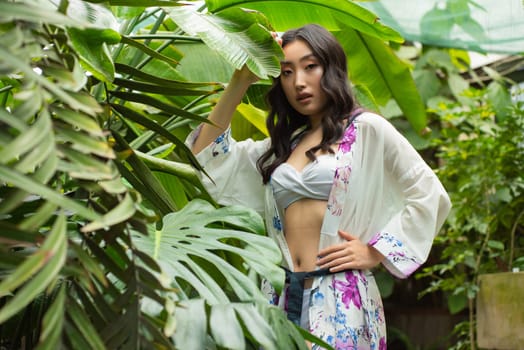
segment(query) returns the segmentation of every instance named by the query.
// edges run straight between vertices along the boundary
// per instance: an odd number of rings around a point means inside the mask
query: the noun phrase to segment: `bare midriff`
[[[318,252],[321,227],[326,209],[327,201],[314,199],[302,199],[293,203],[286,209],[284,223],[286,241],[288,245],[293,263],[294,271],[312,271],[316,269],[316,263]],[[312,280],[306,280],[305,287],[310,288]]]

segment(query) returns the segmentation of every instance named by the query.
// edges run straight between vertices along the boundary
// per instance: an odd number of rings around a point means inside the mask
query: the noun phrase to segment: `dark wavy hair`
[[[330,146],[338,141],[342,137],[344,130],[344,119],[348,118],[353,110],[357,107],[348,81],[347,62],[345,52],[335,37],[323,27],[315,24],[309,24],[302,27],[285,32],[282,37],[282,47],[297,40],[301,40],[307,44],[318,59],[324,70],[320,84],[328,99],[325,114],[321,122],[323,136],[320,144],[309,149],[306,154],[311,160],[315,160],[315,154],[318,150],[333,153]],[[310,128],[309,119],[295,110],[287,100],[281,84],[280,77],[274,79],[273,84],[266,96],[266,100],[270,108],[266,123],[271,140],[271,147],[257,160],[257,166],[262,176],[264,184],[268,183],[273,172],[278,166],[286,161],[291,153],[293,137],[300,127]]]

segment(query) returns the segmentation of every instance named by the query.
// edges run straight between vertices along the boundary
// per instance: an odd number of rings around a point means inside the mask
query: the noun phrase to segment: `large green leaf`
[[[279,349],[279,344],[274,342],[276,339],[274,333],[261,316],[256,311],[255,305],[249,304],[237,304],[235,308],[236,313],[238,314],[243,323],[257,341],[259,343],[266,349]]]
[[[111,82],[114,76],[114,66],[107,45],[116,44],[120,42],[121,38],[120,34],[115,30],[118,26],[117,20],[109,9],[103,5],[95,4],[79,0],[69,0],[67,3],[67,15],[80,21],[89,23],[89,28],[77,28],[71,27],[67,30],[71,44],[83,67],[98,79],[105,82]]]
[[[250,210],[234,206],[217,209],[208,203],[201,200],[194,200],[181,210],[164,217],[162,230],[150,236],[135,236],[133,240],[135,244],[157,260],[167,278],[171,279],[175,292],[182,301],[178,304],[174,313],[177,318],[174,338],[176,347],[187,348],[206,348],[206,334],[212,337],[207,339],[219,346],[234,349],[244,349],[247,339],[254,344],[269,349],[279,349],[281,344],[288,342],[291,346],[306,349],[302,336],[289,341],[289,334],[297,334],[294,325],[286,319],[285,314],[267,302],[261,294],[256,280],[247,277],[244,269],[248,268],[269,279],[277,288],[281,290],[284,276],[283,270],[276,265],[281,259],[280,252],[272,240],[262,235],[265,231],[263,223],[259,215]],[[268,321],[279,319],[281,332],[276,333]]]
[[[512,98],[510,93],[503,84],[503,82],[497,81],[492,81],[488,86],[487,93],[488,91],[488,98],[497,114],[497,117],[503,119],[509,116],[510,114],[512,103]]]
[[[268,132],[265,123],[266,115],[267,113],[262,110],[257,108],[250,104],[240,104],[237,109],[240,114],[266,136],[268,136]]]
[[[426,125],[426,116],[425,107],[412,77],[410,68],[395,55],[391,48],[385,45],[379,40],[356,31],[347,27],[336,35],[348,54],[348,63],[351,79],[353,83],[365,85],[372,93],[377,103],[383,106],[393,97],[414,129],[419,133]]]
[[[182,349],[206,349],[206,328],[207,319],[205,311],[205,305],[204,300],[200,299],[182,301],[176,313],[178,321],[177,322],[178,326],[174,338],[176,347]],[[223,325],[224,328],[230,328],[226,325]]]
[[[211,49],[215,50],[236,68],[239,69],[245,64],[258,76],[265,79],[270,76],[277,76],[281,73],[279,60],[282,56],[280,48],[269,32],[271,27],[265,18],[260,13],[238,9],[231,9],[216,15],[200,13],[191,8],[180,7],[171,9],[168,12],[171,18],[187,33],[191,35],[198,35]]]
[[[191,81],[201,82],[214,81],[225,83],[229,82],[234,69],[232,65],[227,62],[226,58],[221,55],[218,51],[212,49],[202,42],[181,42],[176,46],[185,54],[176,70],[187,79]],[[202,69],[202,67],[206,67],[206,69]]]
[[[363,33],[385,40],[397,42],[402,42],[403,38],[394,30],[381,24],[378,17],[376,15],[360,6],[356,2],[344,0],[333,0],[329,1],[319,0],[300,0],[292,1],[270,0],[263,1],[259,0],[205,0],[210,12],[217,13],[235,7],[243,7],[257,10],[265,14],[270,22],[276,30],[283,31],[309,23],[318,23],[333,31],[340,29],[339,23],[335,20],[334,16],[340,16],[341,21],[346,25],[351,27]]]
[[[219,345],[229,349],[245,349],[245,340],[243,331],[240,323],[235,314],[232,304],[220,304],[218,305],[214,305],[210,313],[209,323],[213,337]],[[228,327],[223,327],[224,323],[228,325]]]
[[[116,32],[110,29],[101,30],[95,29],[83,29],[69,28],[68,33],[72,45],[79,57],[84,68],[91,73],[98,79],[105,82],[110,82],[113,80],[115,71],[113,62],[108,49],[105,43],[116,43],[120,41],[120,35]]]
[[[281,255],[273,241],[263,235],[265,231],[262,219],[253,211],[236,207],[228,207],[216,209],[208,203],[201,200],[194,200],[178,212],[170,214],[164,217],[162,230],[157,233],[157,238],[136,237],[149,253],[153,254],[160,264],[171,271],[176,278],[179,261],[189,264],[191,269],[196,269],[203,279],[215,278],[194,264],[193,257],[199,257],[214,264],[222,276],[230,285],[236,295],[242,300],[258,300],[262,297],[256,285],[241,272],[213,252],[221,252],[235,255],[241,258],[248,266],[267,279],[278,289],[282,288],[284,273],[276,264],[280,263]],[[209,291],[219,297],[223,293],[221,289]],[[234,244],[226,244],[223,240],[237,242]],[[181,246],[185,249],[175,249]],[[261,261],[260,256],[266,258]]]

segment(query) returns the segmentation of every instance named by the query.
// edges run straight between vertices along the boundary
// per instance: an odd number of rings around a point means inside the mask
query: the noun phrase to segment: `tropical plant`
[[[421,293],[444,292],[449,311],[454,314],[467,309],[468,321],[457,325],[455,333],[459,336],[453,349],[468,349],[476,347],[475,326],[475,300],[478,290],[478,278],[480,274],[507,271],[524,268],[524,243],[522,236],[524,225],[524,179],[522,175],[524,168],[524,136],[522,132],[524,125],[524,111],[522,104],[511,98],[509,87],[513,84],[496,72],[485,68],[492,80],[488,85],[470,86],[461,76],[450,79],[450,86],[457,98],[453,100],[453,94],[449,93],[447,98],[441,95],[429,99],[428,104],[441,122],[440,132],[435,140],[440,164],[438,175],[449,192],[453,203],[453,210],[441,235],[437,236],[436,247],[440,254],[437,264],[425,268],[418,276],[429,278],[432,283]],[[439,61],[449,76],[458,73],[449,59]],[[444,51],[434,50],[430,55],[445,55]]]
[[[268,279],[277,289],[282,287],[284,276],[278,265],[281,256],[275,244],[264,235],[263,223],[257,213],[241,207],[221,207],[211,199],[200,183],[196,160],[182,141],[195,124],[203,122],[230,70],[246,64],[264,80],[249,91],[247,103],[238,110],[260,128],[260,93],[266,89],[268,77],[278,74],[280,50],[268,30],[283,30],[295,22],[278,14],[278,8],[268,8],[265,15],[239,7],[251,5],[249,1],[206,1],[208,12],[182,9],[177,1],[148,0],[140,1],[113,0],[104,4],[77,0],[4,1],[0,6],[0,100],[3,107],[0,111],[0,250],[0,346],[8,348],[173,348],[258,348],[305,348],[304,339],[319,341],[290,323],[279,309],[266,303],[257,287],[261,277]],[[301,3],[305,21],[336,25],[340,34],[351,33],[373,55],[390,55],[386,40],[402,41],[396,33],[381,25],[372,14],[347,1],[286,1],[288,5]],[[397,59],[387,66],[375,61],[373,77],[381,77],[383,89],[368,98],[380,102],[393,95],[407,112],[407,100],[390,92],[398,91],[393,84],[414,90],[408,69]],[[413,108],[406,114],[417,129],[424,128],[424,108]],[[363,67],[355,53],[352,69],[356,78]],[[322,18],[302,5],[306,4],[322,10]],[[393,65],[399,73],[394,77],[385,70]],[[262,7],[271,1],[256,3]]]

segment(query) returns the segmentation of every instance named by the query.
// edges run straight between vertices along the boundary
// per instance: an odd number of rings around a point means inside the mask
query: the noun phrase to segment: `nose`
[[[295,86],[296,90],[300,91],[300,90],[304,89],[306,85],[305,80],[305,72],[300,71],[302,70],[297,70],[295,74]]]

